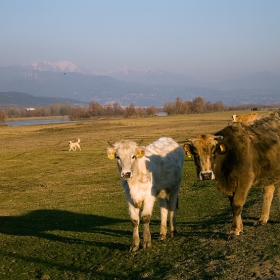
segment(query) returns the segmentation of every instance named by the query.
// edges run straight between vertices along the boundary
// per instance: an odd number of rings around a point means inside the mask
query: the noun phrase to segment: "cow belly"
[[[261,169],[257,172],[256,173],[255,180],[253,186],[260,187],[264,187],[271,184],[279,183],[280,179],[280,167],[279,163],[280,153],[277,154],[275,150],[274,155],[269,158],[265,161],[263,160],[262,165]],[[266,162],[266,164],[263,163],[264,162]],[[254,169],[257,170],[257,168]]]
[[[256,179],[253,184],[253,187],[263,187],[267,186],[271,184],[276,184],[280,182],[280,169],[278,174],[272,174],[271,176],[267,175],[269,176],[264,176],[260,178],[256,178]]]

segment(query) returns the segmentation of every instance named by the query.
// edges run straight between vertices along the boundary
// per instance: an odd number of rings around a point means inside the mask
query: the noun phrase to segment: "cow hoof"
[[[268,223],[260,220],[258,221],[255,223],[254,222],[254,226],[261,226],[266,224]]]
[[[151,242],[144,242],[143,245],[143,249],[148,248],[152,246]]]
[[[159,239],[160,240],[165,240],[166,239],[166,235],[162,234],[160,234]]]
[[[263,217],[262,219],[262,217],[258,220],[257,225],[263,225],[267,224],[268,220],[268,218],[267,217]]]
[[[242,231],[236,229],[234,230],[232,229],[229,234],[229,237],[233,237],[233,238],[240,235],[241,232],[242,234]]]
[[[130,247],[129,252],[132,252],[130,253],[135,252],[140,248],[138,247],[139,248],[136,247]]]
[[[140,247],[136,248],[138,247],[131,247],[129,251],[130,252],[136,252],[139,248]]]
[[[138,250],[139,249],[139,245],[132,244],[129,251],[132,252],[134,252]]]
[[[173,231],[171,232],[170,233],[170,237],[174,237],[178,235],[178,232],[177,231]]]

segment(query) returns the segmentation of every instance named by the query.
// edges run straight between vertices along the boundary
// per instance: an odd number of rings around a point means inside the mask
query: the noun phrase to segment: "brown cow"
[[[253,120],[257,118],[258,116],[258,114],[256,113],[249,113],[251,114],[241,115],[232,115],[233,122],[248,122]]]
[[[266,116],[246,124],[242,123],[233,123],[229,125],[213,135],[211,134],[201,135],[197,137],[188,139],[184,146],[185,153],[189,156],[193,155],[195,164],[197,169],[197,174],[200,180],[215,180],[218,189],[229,197],[233,214],[233,221],[230,233],[232,235],[238,235],[243,229],[241,214],[248,192],[251,187],[263,187],[265,191],[262,212],[259,221],[260,225],[268,222],[271,203],[274,191],[274,184],[280,181],[280,166],[279,162],[280,156],[280,119],[277,117]],[[280,201],[280,186],[278,189],[278,197]]]

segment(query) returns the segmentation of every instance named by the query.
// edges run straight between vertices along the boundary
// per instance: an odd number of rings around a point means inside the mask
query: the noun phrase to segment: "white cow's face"
[[[113,147],[108,147],[107,150],[107,154],[110,159],[116,159],[121,179],[128,179],[133,177],[133,172],[135,163],[137,159],[143,157],[144,153],[145,155],[145,150],[142,148],[136,146],[138,145],[134,142],[129,140],[124,140],[114,144]]]

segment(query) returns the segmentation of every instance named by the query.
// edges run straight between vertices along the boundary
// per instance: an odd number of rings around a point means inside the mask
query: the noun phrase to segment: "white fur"
[[[112,147],[108,147],[107,154],[110,159],[116,158],[123,188],[126,195],[130,216],[133,226],[133,235],[132,244],[130,250],[135,252],[139,247],[140,242],[138,229],[140,218],[139,220],[140,209],[143,209],[141,215],[144,225],[143,237],[144,241],[143,248],[151,246],[151,238],[149,228],[149,224],[155,200],[158,198],[161,214],[160,240],[166,239],[167,227],[167,222],[168,210],[170,213],[170,233],[172,237],[176,233],[175,214],[177,206],[178,194],[180,186],[182,174],[182,170],[184,159],[184,151],[173,139],[165,137],[160,138],[160,139],[145,147],[139,146],[134,142],[129,140],[123,140],[116,143]]]
[[[73,150],[71,151],[76,151],[76,147],[77,148],[81,151],[80,144],[80,139],[78,138],[77,142],[75,142],[69,141],[69,145],[70,149],[68,150],[70,151]]]

